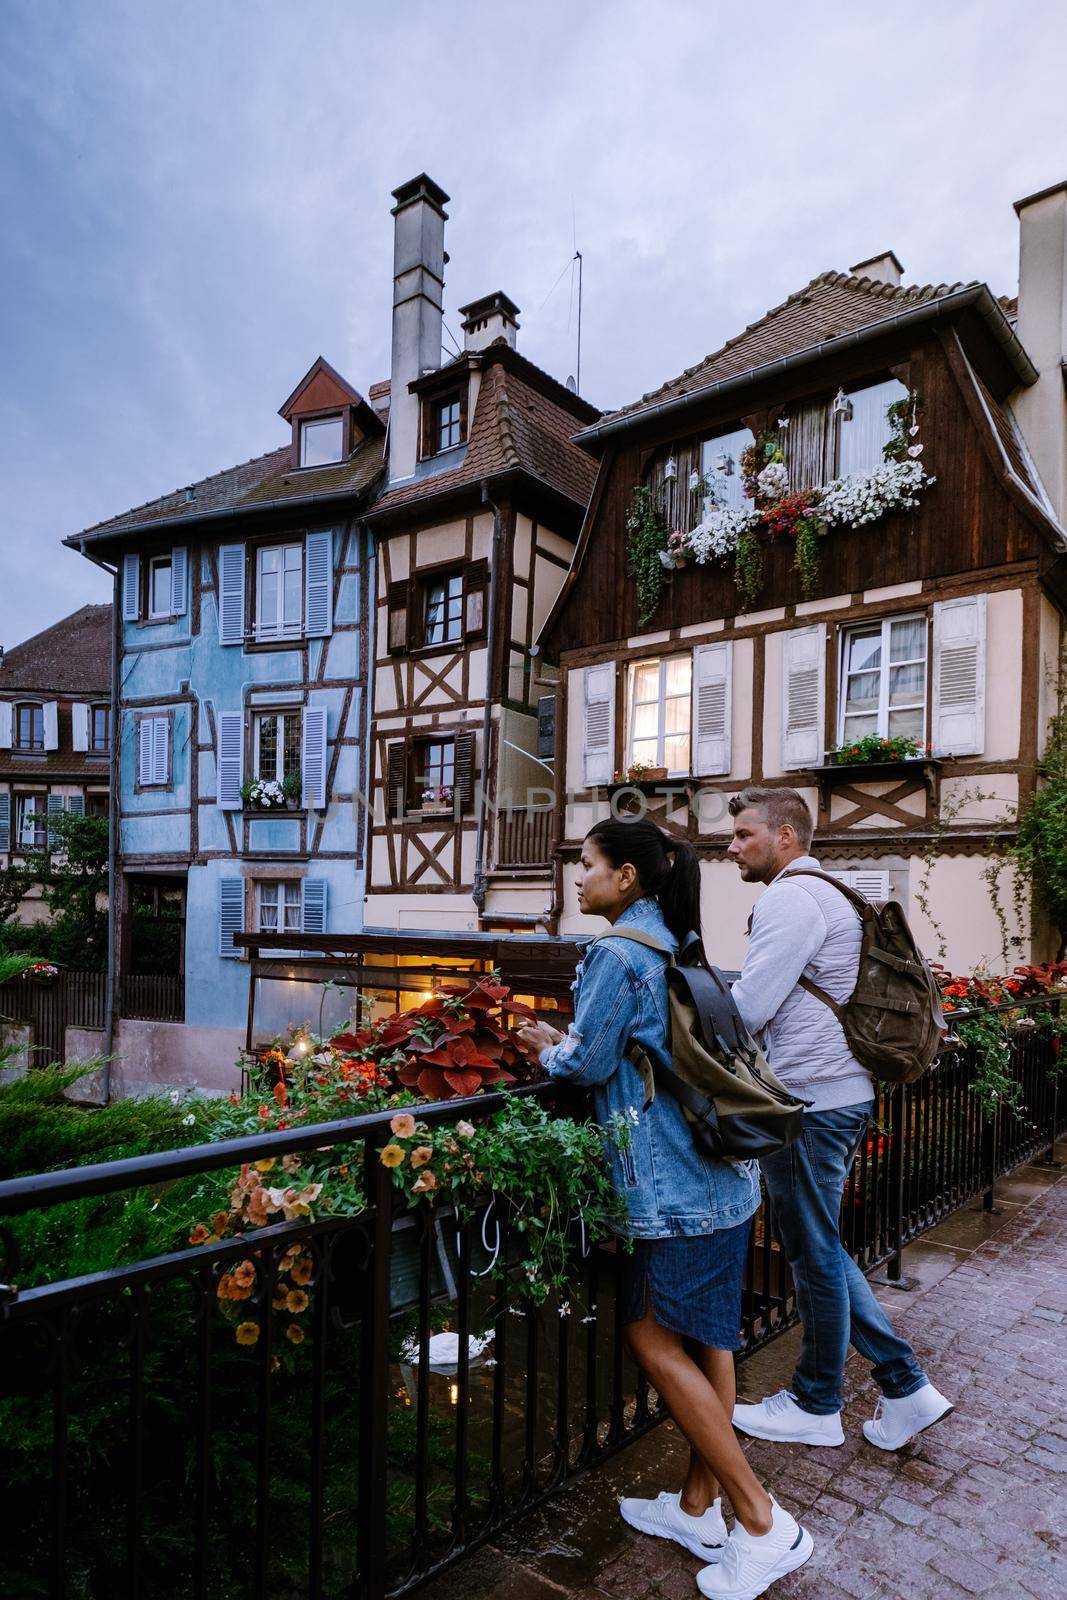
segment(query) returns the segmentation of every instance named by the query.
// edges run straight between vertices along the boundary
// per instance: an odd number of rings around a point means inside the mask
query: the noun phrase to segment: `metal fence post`
[[[995,1204],[996,1152],[996,1137],[999,1118],[999,1108],[989,1113],[984,1106],[982,1110],[981,1164],[984,1183],[982,1193],[982,1207],[985,1213],[996,1215],[1000,1214]]]
[[[380,1162],[380,1144],[369,1138],[365,1144],[365,1177],[367,1198],[373,1207],[371,1254],[366,1270],[366,1298],[363,1311],[360,1341],[360,1412],[357,1535],[360,1582],[358,1592],[367,1600],[378,1600],[386,1591],[386,1543],[388,1492],[387,1454],[389,1397],[389,1344],[393,1186],[389,1170]]]
[[[890,1091],[890,1130],[888,1199],[891,1210],[891,1223],[890,1236],[894,1248],[886,1264],[884,1281],[890,1286],[909,1291],[916,1286],[918,1280],[902,1275],[902,1250],[906,1240],[904,1147],[906,1130],[905,1085],[899,1084]]]

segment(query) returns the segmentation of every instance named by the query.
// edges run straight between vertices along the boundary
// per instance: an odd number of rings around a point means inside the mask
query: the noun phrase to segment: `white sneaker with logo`
[[[814,1545],[811,1536],[772,1498],[772,1528],[767,1534],[760,1536],[749,1534],[737,1521],[728,1537],[719,1562],[698,1572],[696,1579],[699,1591],[710,1600],[756,1600],[778,1579],[804,1564],[813,1553]]]
[[[625,1521],[637,1530],[657,1537],[673,1539],[693,1554],[709,1562],[717,1562],[727,1538],[727,1530],[719,1498],[699,1517],[687,1513],[680,1507],[680,1493],[661,1492],[655,1499],[627,1498],[620,1499],[620,1512]]]
[[[920,1433],[953,1411],[953,1404],[928,1382],[910,1396],[894,1400],[882,1395],[879,1399],[873,1419],[863,1423],[863,1432],[869,1443],[885,1451],[897,1451]]]
[[[818,1446],[838,1447],[845,1441],[839,1412],[826,1415],[813,1414],[802,1409],[790,1391],[782,1390],[756,1404],[736,1404],[732,1418],[734,1427],[751,1437],[780,1442],[795,1442]]]

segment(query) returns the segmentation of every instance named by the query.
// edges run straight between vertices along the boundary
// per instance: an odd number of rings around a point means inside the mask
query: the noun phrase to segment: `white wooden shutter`
[[[122,620],[128,622],[139,621],[140,609],[140,557],[136,554],[127,554],[123,556],[121,589],[122,601]]]
[[[326,806],[327,711],[324,706],[306,706],[303,712],[302,741],[302,772],[303,804],[307,810],[323,810]]]
[[[73,816],[85,817],[85,798],[83,794],[73,794],[67,797],[66,803],[69,814]]]
[[[168,784],[170,775],[170,760],[169,739],[170,725],[168,717],[156,717],[151,719],[153,732],[152,737],[152,785],[164,786]]]
[[[219,638],[222,645],[242,644],[244,632],[245,585],[245,549],[243,545],[220,546],[218,558],[218,580],[219,584],[218,603]]]
[[[731,764],[731,689],[732,641],[697,646],[693,651],[692,756],[692,773],[703,776],[729,773]]]
[[[217,745],[217,806],[223,810],[235,810],[241,807],[243,736],[243,717],[241,713],[223,713],[218,716]]]
[[[172,594],[171,613],[176,616],[185,614],[187,608],[188,568],[187,549],[183,547],[172,548],[171,557],[172,566],[171,571]]]
[[[9,791],[5,791],[0,794],[0,852],[6,853],[10,851],[11,845],[11,795]]]
[[[54,820],[57,815],[62,815],[64,811],[64,799],[62,795],[50,791],[47,797],[47,839],[49,848],[53,848],[56,842],[56,838],[54,830]]]
[[[793,770],[818,764],[822,756],[825,695],[825,624],[790,631],[782,637],[782,659],[781,757],[784,770]]]
[[[307,933],[323,935],[326,931],[327,901],[327,881],[323,879],[305,879],[302,885],[302,930]]]
[[[12,703],[7,701],[0,701],[0,749],[12,749],[12,718],[13,710]]]
[[[46,702],[43,707],[44,747],[46,751],[56,750],[58,746],[58,704],[54,702]]]
[[[305,633],[309,636],[324,636],[332,633],[332,543],[332,531],[320,530],[306,534],[305,547]]]
[[[72,706],[72,747],[75,752],[87,752],[89,743],[89,730],[90,708],[84,703],[74,702]]]
[[[233,945],[233,935],[243,931],[244,921],[244,880],[240,877],[224,877],[219,879],[219,955],[225,958],[240,958],[241,951]]]
[[[891,893],[889,871],[859,869],[837,870],[825,869],[827,875],[839,880],[861,894],[869,901],[883,903],[890,899]]]
[[[985,714],[986,595],[974,595],[960,599],[936,603],[933,609],[933,666],[932,741],[935,755],[975,755],[984,751]]]
[[[138,731],[138,786],[152,785],[153,749],[153,718],[145,717],[140,720]]]
[[[586,786],[605,784],[611,781],[613,766],[615,679],[614,662],[584,668],[584,782]]]

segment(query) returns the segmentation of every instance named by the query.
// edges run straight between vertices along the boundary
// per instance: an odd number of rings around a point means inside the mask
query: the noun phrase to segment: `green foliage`
[[[800,576],[802,596],[808,600],[813,596],[821,570],[820,551],[820,539],[824,527],[815,517],[801,517],[795,524],[795,543],[794,566]]]
[[[49,847],[29,858],[32,875],[41,882],[44,901],[51,914],[48,955],[62,965],[79,970],[103,970],[107,964],[108,819],[61,812],[49,818]]]
[[[905,760],[921,757],[928,753],[929,747],[920,740],[909,736],[885,738],[872,734],[855,741],[849,741],[829,753],[831,761],[838,765],[844,765]]]
[[[759,529],[756,525],[739,530],[735,554],[734,580],[738,593],[738,600],[741,612],[752,611],[762,587],[764,563],[764,547],[759,535]]]
[[[997,1013],[984,1013],[953,1021],[954,1031],[960,1042],[973,1048],[975,1069],[970,1088],[979,1100],[986,1115],[991,1117],[1002,1108],[1020,1116],[1024,1104],[1022,1086],[1012,1074],[1008,1019]]]
[[[22,901],[26,898],[34,882],[34,876],[26,864],[9,858],[9,863],[0,872],[0,925],[7,924],[16,914]]]
[[[663,514],[651,490],[647,485],[640,484],[635,487],[627,522],[627,545],[630,569],[635,581],[638,600],[638,622],[642,625],[650,620],[658,607],[665,571],[659,555],[667,549],[668,531]]]
[[[1032,886],[1035,897],[1049,915],[1060,936],[1059,959],[1067,948],[1067,710],[1061,709],[1051,719],[1041,773],[1043,781],[1021,817],[1013,853],[1015,864]]]

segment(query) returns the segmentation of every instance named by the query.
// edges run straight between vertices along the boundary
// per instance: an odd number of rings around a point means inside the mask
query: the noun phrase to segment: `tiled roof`
[[[111,674],[111,604],[86,606],[22,643],[6,650],[0,668],[0,699],[18,691],[79,695],[108,692]]]
[[[811,347],[836,336],[888,319],[914,306],[931,301],[966,287],[962,284],[931,286],[895,286],[869,278],[829,271],[823,273],[699,363],[633,403],[605,416],[604,422],[640,412],[644,408],[733,377]]]
[[[295,470],[292,465],[293,451],[291,443],[192,485],[192,499],[183,488],[89,528],[65,541],[76,545],[80,537],[98,539],[149,523],[165,524],[170,520],[255,509],[275,501],[300,500],[316,495],[359,493],[373,485],[385,464],[382,436],[364,439],[346,461],[332,466]]]
[[[553,379],[505,347],[490,346],[484,354],[485,364],[464,461],[459,466],[386,492],[375,504],[374,513],[389,511],[511,469],[523,470],[581,506],[587,503],[596,473],[596,461],[572,440],[577,429],[597,414],[581,401],[569,406],[551,398],[551,390],[560,388]]]

